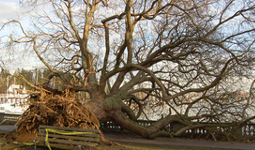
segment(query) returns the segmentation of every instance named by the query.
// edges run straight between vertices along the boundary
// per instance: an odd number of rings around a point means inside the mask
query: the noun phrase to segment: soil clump
[[[16,125],[18,128],[6,136],[7,141],[11,142],[14,141],[22,143],[25,142],[32,142],[32,139],[29,139],[37,136],[38,132],[39,125],[45,125],[65,127],[75,127],[87,129],[99,129],[99,122],[96,116],[83,105],[80,100],[75,97],[75,93],[68,90],[66,90],[60,94],[54,94],[45,92],[41,92],[35,96],[31,96],[30,101],[30,105],[28,109],[21,115],[19,120]]]

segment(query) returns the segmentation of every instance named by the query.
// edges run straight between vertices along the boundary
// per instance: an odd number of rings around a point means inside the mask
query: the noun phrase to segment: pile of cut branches
[[[41,92],[34,97],[30,97],[30,105],[28,109],[23,113],[20,119],[17,123],[17,129],[9,135],[10,140],[13,140],[22,142],[31,141],[28,139],[24,139],[24,135],[31,137],[35,137],[38,132],[39,125],[48,125],[66,127],[76,127],[90,129],[99,129],[99,122],[96,116],[85,107],[75,96],[74,92],[70,92],[69,90],[65,90],[62,94],[50,94],[45,92]]]

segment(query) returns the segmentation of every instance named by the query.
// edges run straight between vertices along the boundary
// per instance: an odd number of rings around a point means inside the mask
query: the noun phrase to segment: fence
[[[230,132],[234,131],[235,134],[243,136],[254,136],[255,134],[255,124],[246,124],[239,128],[236,128],[232,126],[229,126],[223,127],[219,125],[214,128],[221,132]],[[100,125],[100,129],[104,132],[121,132],[125,133],[126,132],[130,132],[127,130],[122,128],[113,121],[111,120],[107,120],[109,121],[101,122]],[[213,133],[209,133],[206,129],[202,128],[196,128],[194,129],[189,129],[187,130],[182,134],[179,136],[188,137],[192,136],[195,137],[205,137]],[[170,131],[171,132],[175,132],[184,127],[183,125],[178,122],[174,122],[165,126],[162,130]],[[152,125],[152,124],[156,122],[154,121],[138,120],[137,122],[141,125],[148,127]]]
[[[8,97],[2,94],[0,94],[0,103],[9,103],[14,104],[14,103],[19,105],[23,105],[28,103],[28,99],[27,95],[25,95],[17,97]]]
[[[230,126],[226,127],[216,126],[216,128],[218,131],[225,132],[230,132],[234,130],[238,135],[247,136],[255,136],[255,124],[246,124],[240,128],[234,129],[234,127]],[[104,132],[120,132],[125,133],[131,132],[127,130],[118,125],[113,121],[112,120],[108,120],[100,123],[100,129]],[[16,114],[10,114],[0,113],[0,122],[4,121],[2,120],[7,120],[2,124],[8,124],[12,125],[16,124],[17,121],[20,115]],[[200,136],[198,137],[206,136],[209,134],[207,130],[202,128],[198,128],[194,129],[189,129],[184,132],[181,136]],[[174,123],[169,124],[162,129],[163,130],[169,131],[172,132],[177,131],[183,127],[183,125],[177,122],[172,122]],[[149,127],[150,126],[154,123],[156,122],[154,121],[138,120],[137,122],[141,125]]]

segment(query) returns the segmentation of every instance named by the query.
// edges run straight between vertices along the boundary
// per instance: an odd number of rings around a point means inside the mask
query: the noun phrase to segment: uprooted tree
[[[20,0],[26,7],[31,6],[31,24],[28,28],[18,21],[13,20],[3,25],[2,29],[10,24],[14,24],[20,29],[16,35],[12,34],[4,40],[9,48],[14,49],[18,46],[33,52],[51,73],[47,77],[47,81],[41,85],[30,85],[38,91],[44,90],[49,93],[61,95],[66,89],[87,95],[86,107],[94,113],[99,120],[110,118],[123,128],[127,129],[146,138],[155,138],[161,135],[170,135],[177,136],[190,129],[202,128],[207,130],[213,136],[224,135],[228,137],[236,138],[240,136],[225,132],[216,129],[216,124],[223,127],[232,126],[237,128],[254,120],[255,116],[251,112],[254,108],[252,101],[254,89],[254,76],[255,8],[255,3],[251,0],[242,1],[234,0],[206,0],[202,1],[194,0],[110,0],[46,0],[41,2],[34,0]],[[157,122],[148,127],[144,127],[136,122],[141,116],[152,120],[154,115],[167,108],[168,113],[157,118]],[[178,122],[183,125],[176,131],[161,130],[168,124],[173,122]],[[245,82],[245,87],[249,94],[247,98],[239,99],[238,91]],[[49,84],[56,77],[63,87],[55,88]],[[26,80],[20,75],[16,75],[19,79]]]

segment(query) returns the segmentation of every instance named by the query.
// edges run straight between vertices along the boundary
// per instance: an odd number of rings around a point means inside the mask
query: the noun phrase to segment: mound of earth
[[[33,141],[28,137],[36,137],[38,132],[39,125],[47,125],[65,127],[77,127],[87,129],[99,129],[99,122],[96,116],[91,112],[76,98],[74,93],[69,91],[70,90],[66,90],[61,94],[54,94],[43,92],[41,92],[34,97],[30,97],[30,105],[28,109],[24,112],[17,123],[17,129],[12,132],[5,137],[9,141],[15,141],[23,143],[24,142],[29,142]]]

